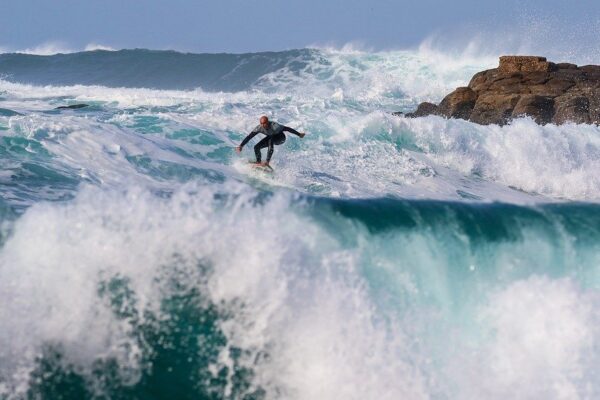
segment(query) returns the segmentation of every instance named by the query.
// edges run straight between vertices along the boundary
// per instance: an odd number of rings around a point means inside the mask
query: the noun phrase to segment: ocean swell
[[[389,114],[441,96],[487,66],[488,58],[460,59],[425,49],[371,53],[350,50],[304,49],[285,52],[238,55],[195,55],[137,50],[80,53],[39,58],[22,55],[0,55],[0,64],[14,72],[0,83],[0,399],[40,398],[401,399],[596,398],[600,391],[596,372],[599,359],[600,215],[600,133],[597,126],[569,124],[540,126],[524,118],[503,127],[435,117],[409,119]],[[274,151],[272,175],[251,170],[252,144],[238,156],[233,150],[263,114],[306,133],[304,140],[292,135]],[[73,110],[56,107],[84,103],[89,106]]]

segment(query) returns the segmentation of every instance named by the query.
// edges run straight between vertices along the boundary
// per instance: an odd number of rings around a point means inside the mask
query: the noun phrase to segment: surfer
[[[256,164],[259,165],[268,167],[274,150],[274,145],[280,145],[284,143],[286,139],[284,132],[290,132],[302,138],[305,136],[305,133],[301,133],[289,127],[280,124],[274,121],[269,121],[268,116],[262,116],[260,119],[260,124],[254,128],[236,149],[236,152],[240,153],[246,143],[259,133],[266,135],[266,137],[261,140],[254,146],[254,150],[256,157]],[[262,163],[261,160],[261,149],[267,147],[268,147],[266,162]]]

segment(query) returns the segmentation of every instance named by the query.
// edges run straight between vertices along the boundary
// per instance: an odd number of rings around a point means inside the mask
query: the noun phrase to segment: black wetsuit
[[[301,134],[292,128],[278,124],[277,122],[271,121],[266,129],[260,125],[259,125],[241,142],[240,147],[242,147],[258,133],[262,133],[266,135],[266,137],[259,141],[254,147],[257,163],[261,163],[261,149],[267,147],[268,147],[267,157],[266,162],[270,162],[274,149],[274,145],[279,145],[285,142],[286,138],[285,134],[283,132],[287,131],[299,136]]]

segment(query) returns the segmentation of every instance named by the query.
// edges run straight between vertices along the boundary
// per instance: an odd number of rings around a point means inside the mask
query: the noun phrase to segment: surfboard
[[[255,164],[254,160],[243,159],[241,158],[234,161],[232,165],[236,171],[248,177],[248,182],[250,182],[254,185],[260,185],[260,187],[269,188],[275,186],[289,188],[293,187],[285,181],[285,171],[283,172],[284,176],[279,174],[283,173],[281,169],[274,170],[272,167],[270,169],[263,167],[251,165]]]
[[[274,171],[274,169],[270,166],[268,166],[262,165],[252,161],[249,161],[248,164],[254,169],[258,171],[269,173],[273,173]]]

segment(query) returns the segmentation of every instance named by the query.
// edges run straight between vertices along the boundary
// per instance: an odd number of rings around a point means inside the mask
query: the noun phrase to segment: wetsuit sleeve
[[[283,126],[282,132],[286,131],[294,134],[300,136],[300,133],[294,129],[286,126]]]
[[[242,147],[255,136],[260,132],[256,131],[253,131],[249,134],[248,134],[246,138],[241,142],[240,147]]]

